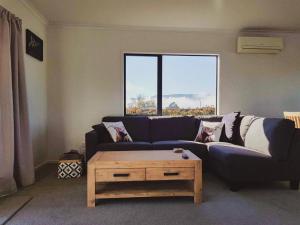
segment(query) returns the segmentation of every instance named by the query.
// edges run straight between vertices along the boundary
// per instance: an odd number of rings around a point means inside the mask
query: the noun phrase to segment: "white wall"
[[[44,162],[47,158],[47,148],[46,144],[47,132],[47,87],[46,83],[47,71],[47,40],[46,23],[45,19],[41,17],[35,9],[34,9],[24,1],[20,0],[0,0],[0,5],[16,15],[18,17],[22,19],[24,44],[24,54],[26,78],[27,91],[29,107],[30,127],[34,156],[34,162],[36,166]],[[33,58],[25,53],[25,29],[29,29],[40,37],[44,42],[44,61],[41,62]]]
[[[283,110],[300,111],[300,34],[284,34],[286,49],[278,55],[242,55],[236,54],[236,33],[230,32],[205,31],[191,32],[118,29],[104,29],[89,27],[50,26],[48,32],[45,19],[24,0],[0,0],[0,4],[15,14],[23,20],[23,30],[30,29],[44,40],[44,62],[39,61],[25,54],[25,65],[30,117],[30,125],[34,154],[35,166],[49,159],[57,159],[60,154],[73,148],[78,149],[84,142],[84,134],[89,130],[91,125],[98,123],[104,115],[123,115],[123,71],[122,52],[186,53],[209,53],[220,54],[219,110],[220,114],[240,109],[245,114],[252,113],[262,116],[282,116]],[[47,55],[47,44],[49,50]]]
[[[90,130],[91,125],[98,123],[104,115],[123,115],[123,75],[122,52],[129,52],[192,53],[213,53],[220,54],[220,89],[219,108],[220,114],[240,109],[245,114],[252,113],[262,116],[268,116],[281,117],[284,110],[300,110],[300,34],[285,34],[285,50],[277,55],[244,55],[236,54],[236,33],[226,32],[189,32],[125,30],[92,28],[84,27],[50,26],[48,36],[49,53],[48,82],[48,139],[49,159],[56,159],[61,152],[74,148],[78,148],[84,141],[84,133]]]

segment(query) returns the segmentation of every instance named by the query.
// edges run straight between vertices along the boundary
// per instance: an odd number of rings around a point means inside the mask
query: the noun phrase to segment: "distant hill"
[[[163,98],[183,98],[198,99],[204,97],[203,95],[195,94],[171,94],[167,95],[163,95]]]
[[[176,105],[177,107],[182,108],[199,108],[204,107],[211,106],[215,107],[216,103],[216,96],[203,93],[204,94],[172,94],[164,95],[162,96],[163,100],[163,108],[168,108]],[[149,99],[145,98],[145,100],[150,100],[155,101],[157,97],[152,95]],[[135,102],[137,98],[131,98],[132,102]]]

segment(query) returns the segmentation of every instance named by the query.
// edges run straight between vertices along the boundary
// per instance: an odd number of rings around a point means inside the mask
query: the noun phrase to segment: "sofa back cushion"
[[[101,124],[93,125],[92,128],[97,131],[98,141],[101,143],[109,143],[113,142],[113,140],[111,136],[106,128],[103,124],[102,122]]]
[[[243,146],[245,146],[245,138],[248,131],[251,125],[255,119],[259,119],[261,117],[257,117],[253,115],[248,115],[244,116],[240,116],[239,128],[237,136],[237,139],[235,144]]]
[[[134,142],[139,141],[150,141],[150,133],[149,135],[150,127],[150,121],[148,117],[144,116],[125,117],[121,116],[107,116],[109,117],[105,117],[101,120],[104,122],[115,122],[122,121],[126,129]]]
[[[294,133],[295,130],[293,122],[289,120],[277,118],[258,118],[253,121],[248,130],[245,137],[245,147],[253,149],[263,154],[272,156],[276,160],[281,161],[286,160],[288,156],[288,152],[290,148]]]
[[[193,140],[195,139],[196,131],[196,119],[193,117],[183,116],[185,117],[150,117],[150,129],[151,141],[157,141],[178,140]]]

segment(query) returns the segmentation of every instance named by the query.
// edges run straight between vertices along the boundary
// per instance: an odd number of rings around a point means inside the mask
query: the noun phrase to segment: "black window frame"
[[[214,116],[218,114],[218,97],[219,69],[219,55],[215,54],[158,54],[148,53],[150,54],[144,53],[124,53],[123,56],[123,60],[124,72],[123,70],[124,76],[124,116],[163,116],[162,111],[162,86],[163,88],[162,74],[163,56],[200,56],[211,57],[215,57],[216,61],[216,101],[215,112]],[[155,114],[127,114],[126,107],[126,57],[128,56],[142,56],[157,57],[157,104],[156,109],[157,113]]]

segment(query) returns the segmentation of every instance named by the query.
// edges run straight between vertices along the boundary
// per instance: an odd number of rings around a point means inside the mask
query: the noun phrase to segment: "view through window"
[[[176,55],[132,54],[125,54],[124,58],[125,74],[125,115],[207,115],[216,114],[217,94],[217,72],[218,56],[214,55]]]

